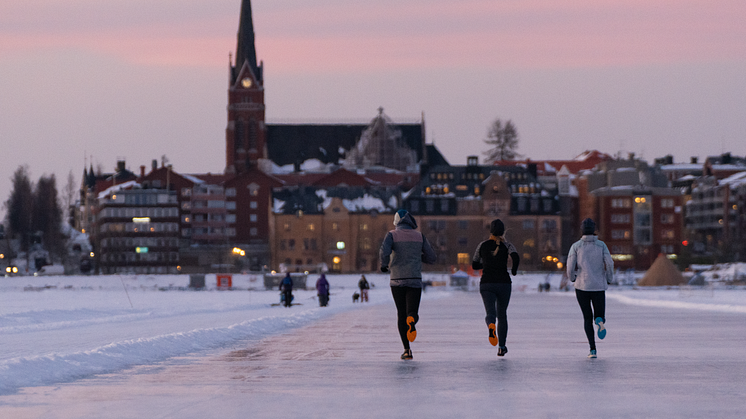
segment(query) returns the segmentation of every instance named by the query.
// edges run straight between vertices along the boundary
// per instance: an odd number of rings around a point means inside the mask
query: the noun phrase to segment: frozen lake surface
[[[0,418],[242,418],[307,417],[311,418],[386,417],[428,418],[475,417],[603,417],[742,418],[746,410],[746,323],[746,291],[742,289],[611,289],[607,295],[607,338],[598,342],[599,359],[587,359],[588,347],[582,328],[582,318],[572,292],[538,293],[535,287],[545,276],[518,275],[509,309],[508,354],[500,359],[488,341],[479,293],[432,287],[424,294],[413,361],[398,360],[402,351],[395,325],[395,312],[385,276],[366,275],[373,284],[370,304],[353,304],[351,298],[358,276],[329,277],[333,293],[329,308],[318,308],[313,291],[296,291],[297,307],[272,307],[279,293],[237,281],[239,291],[183,291],[182,277],[116,277],[0,278]]]

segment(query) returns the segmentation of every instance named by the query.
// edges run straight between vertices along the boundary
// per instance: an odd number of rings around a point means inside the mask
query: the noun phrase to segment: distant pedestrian
[[[572,245],[569,252],[567,262],[567,275],[574,284],[577,300],[580,306],[584,320],[584,328],[590,347],[589,358],[597,358],[597,351],[594,338],[594,321],[598,328],[597,334],[599,339],[603,339],[606,335],[605,322],[605,291],[613,279],[613,261],[605,243],[599,240],[595,234],[596,226],[592,219],[587,218],[581,223],[582,233],[581,239]]]
[[[289,272],[282,280],[279,287],[282,297],[282,301],[286,307],[290,307],[292,303],[293,295],[292,297],[293,282]]]
[[[361,278],[358,283],[358,286],[360,290],[360,302],[367,302],[368,300],[368,291],[370,288],[370,286],[364,274],[363,276],[362,274]]]
[[[490,225],[490,237],[478,245],[472,260],[472,268],[476,270],[482,269],[482,274],[480,282],[480,292],[486,312],[485,321],[488,327],[489,341],[493,346],[499,346],[497,356],[503,356],[508,352],[506,341],[508,329],[507,312],[512,290],[512,281],[508,269],[509,256],[512,263],[511,270],[512,276],[517,274],[520,259],[515,247],[504,238],[505,228],[503,222],[499,219],[494,219]]]
[[[381,245],[379,254],[381,271],[385,273],[390,271],[390,285],[397,311],[397,324],[401,340],[405,350],[400,359],[406,360],[414,358],[409,343],[414,341],[417,335],[415,325],[419,319],[418,313],[422,290],[422,263],[433,264],[436,260],[436,254],[424,235],[416,230],[417,225],[413,216],[405,210],[401,209],[394,216],[395,229],[388,232]]]
[[[317,295],[319,299],[319,303],[322,308],[328,305],[330,290],[329,283],[325,277],[325,274],[322,273],[316,283]]]

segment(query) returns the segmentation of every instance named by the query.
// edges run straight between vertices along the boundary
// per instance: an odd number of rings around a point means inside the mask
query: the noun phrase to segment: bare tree
[[[74,175],[71,169],[67,177],[67,181],[63,189],[62,198],[62,210],[65,215],[65,221],[72,225],[73,225],[72,213],[71,213],[73,205],[75,202],[76,194],[79,193],[79,187],[76,183]]]
[[[483,141],[492,147],[492,148],[485,152],[488,161],[513,160],[522,156],[516,152],[519,140],[517,131],[511,120],[509,120],[503,124],[502,120],[498,118],[488,127],[487,139]]]

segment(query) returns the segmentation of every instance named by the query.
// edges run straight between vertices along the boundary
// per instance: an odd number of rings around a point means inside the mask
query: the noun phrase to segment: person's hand
[[[380,270],[382,271],[380,272],[387,273],[389,271],[388,267],[384,266],[381,266]]]

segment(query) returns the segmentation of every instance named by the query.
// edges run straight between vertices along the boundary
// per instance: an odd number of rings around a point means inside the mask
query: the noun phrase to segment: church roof
[[[250,0],[242,0],[241,13],[237,38],[237,45],[235,65],[232,69],[231,80],[231,84],[235,83],[239,72],[247,60],[251,70],[259,83],[263,85],[263,79],[262,70],[257,61],[255,46],[255,35],[253,25],[252,13]]]
[[[291,124],[267,124],[267,144],[268,158],[280,166],[302,162],[314,158],[326,164],[331,163],[337,163],[344,158],[344,154],[354,147],[360,139],[363,132],[370,125],[366,124]],[[425,154],[423,125],[419,123],[395,124],[401,131],[403,140],[408,147],[415,151],[418,161],[422,161]]]

